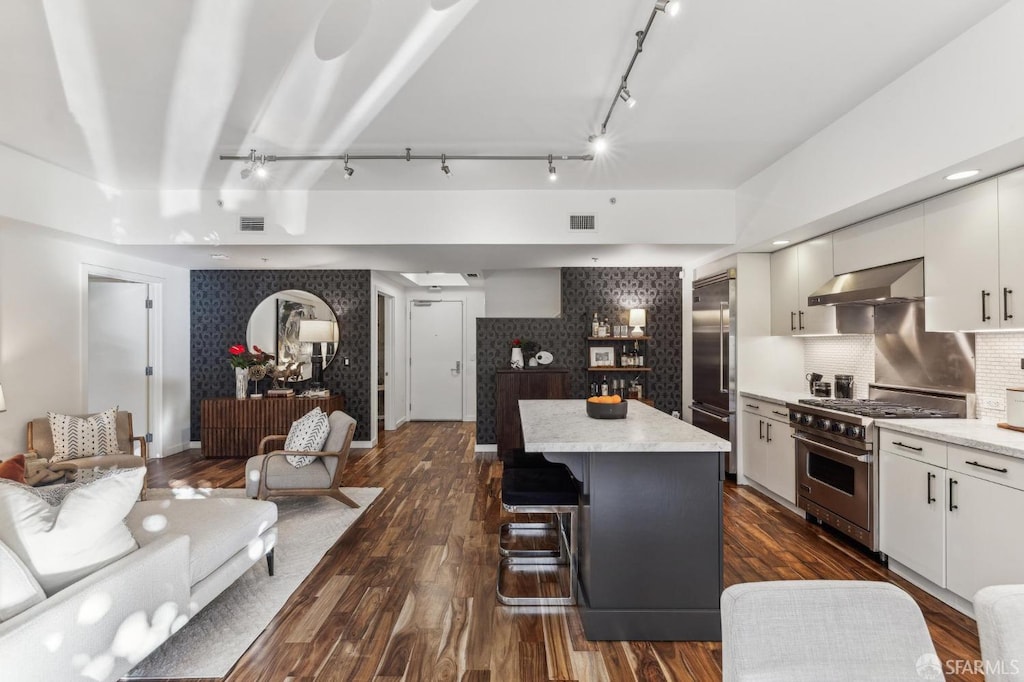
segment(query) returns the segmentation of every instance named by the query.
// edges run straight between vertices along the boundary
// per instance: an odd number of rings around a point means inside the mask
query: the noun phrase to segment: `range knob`
[[[807,414],[803,414],[801,417],[801,424],[809,426],[813,423],[814,419],[813,415]]]
[[[801,412],[795,411],[790,411],[790,420],[795,423],[800,423],[802,416]]]
[[[864,437],[864,429],[859,426],[851,425],[847,427],[846,432],[847,437],[856,439],[860,439]]]
[[[821,430],[826,431],[831,430],[832,420],[827,418],[819,418],[816,423],[816,427]]]
[[[843,434],[847,428],[847,424],[842,422],[836,421],[832,423],[831,431],[837,434]]]

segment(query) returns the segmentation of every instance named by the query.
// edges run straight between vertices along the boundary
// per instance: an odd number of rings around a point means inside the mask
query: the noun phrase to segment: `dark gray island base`
[[[585,635],[592,640],[721,641],[720,598],[722,588],[722,483],[727,442],[639,403],[631,402],[627,420],[592,421],[585,416],[583,401],[520,401],[527,450],[542,452],[547,460],[567,464],[582,485],[579,520],[579,604]]]

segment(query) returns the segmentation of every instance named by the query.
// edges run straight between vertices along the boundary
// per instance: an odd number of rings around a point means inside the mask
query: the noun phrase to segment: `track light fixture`
[[[254,173],[265,172],[264,165],[269,162],[310,161],[344,161],[344,178],[349,180],[355,171],[349,165],[350,160],[393,161],[402,161],[427,160],[440,161],[442,171],[446,177],[453,177],[453,172],[448,164],[449,160],[488,161],[547,161],[550,180],[554,180],[556,172],[554,163],[555,158],[565,161],[593,161],[593,154],[571,155],[567,154],[523,155],[451,155],[442,153],[438,155],[423,155],[413,154],[411,148],[406,147],[404,154],[387,154],[365,155],[344,154],[334,155],[258,155],[255,150],[251,150],[249,155],[220,155],[219,160],[247,162],[241,171],[242,178],[247,179]],[[595,136],[590,136],[596,147],[600,146]]]
[[[599,153],[605,150],[607,142],[605,138],[608,124],[615,107],[620,100],[625,103],[628,108],[633,108],[637,101],[630,93],[627,86],[628,79],[635,64],[641,52],[652,25],[659,12],[673,16],[677,15],[681,6],[681,0],[657,0],[650,14],[644,29],[636,32],[636,47],[617,88],[600,128],[600,133],[589,136],[588,141],[592,143],[595,152]]]
[[[557,180],[557,172],[555,167],[553,163],[553,155],[548,155],[548,166],[549,180],[553,182]]]

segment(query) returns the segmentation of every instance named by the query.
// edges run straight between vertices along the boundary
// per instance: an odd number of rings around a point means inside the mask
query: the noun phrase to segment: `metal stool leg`
[[[561,549],[515,549],[510,547],[506,540],[511,538],[518,533],[532,533],[555,534],[555,539],[560,542],[558,533],[559,523],[558,516],[554,514],[554,519],[549,522],[509,522],[501,525],[499,529],[499,552],[502,557],[558,557]]]
[[[568,507],[534,508],[505,508],[511,511],[521,513],[537,513],[545,510],[556,513],[559,541],[559,553],[552,557],[524,556],[506,556],[500,560],[496,590],[498,600],[503,604],[513,606],[564,606],[575,605],[577,601],[577,551],[578,545],[577,506]],[[542,568],[546,566],[555,567],[568,565],[569,590],[567,595],[556,597],[524,596],[518,597],[505,594],[501,591],[503,577],[517,566],[528,566]],[[563,515],[568,517],[568,527],[567,532],[562,522]]]

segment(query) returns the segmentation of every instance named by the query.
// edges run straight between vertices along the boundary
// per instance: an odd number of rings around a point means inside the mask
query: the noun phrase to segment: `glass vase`
[[[247,398],[248,392],[249,373],[247,368],[241,368],[235,367],[235,395],[236,399],[243,399]]]

